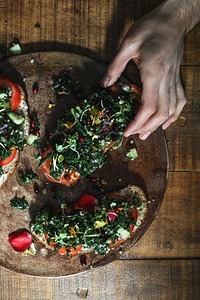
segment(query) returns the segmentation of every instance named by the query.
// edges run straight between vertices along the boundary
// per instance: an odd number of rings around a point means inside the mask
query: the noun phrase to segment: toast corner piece
[[[4,173],[0,175],[0,190],[9,178],[10,179],[13,174],[14,173],[19,161],[20,156],[19,151],[17,151],[17,155],[16,156],[13,160],[12,162],[11,162],[7,165],[3,167],[2,166],[3,172]]]

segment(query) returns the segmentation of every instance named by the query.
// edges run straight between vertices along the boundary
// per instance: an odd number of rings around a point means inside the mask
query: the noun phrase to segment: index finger
[[[117,54],[113,60],[108,67],[106,74],[105,74],[101,80],[100,84],[104,87],[106,87],[110,86],[116,82],[121,75],[125,68],[127,64],[133,57],[132,58],[133,53],[130,48],[131,47],[126,47],[122,45],[122,46]]]

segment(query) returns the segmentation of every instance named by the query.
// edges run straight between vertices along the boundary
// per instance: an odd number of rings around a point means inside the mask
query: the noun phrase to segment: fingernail
[[[139,138],[142,140],[144,140],[148,138],[148,136],[152,133],[149,131],[145,133],[140,135]]]
[[[106,87],[108,86],[110,79],[109,77],[105,77],[104,79],[103,77],[102,84],[105,88]]]
[[[170,125],[166,124],[163,124],[162,127],[163,131],[164,130]]]
[[[128,137],[133,134],[132,133],[132,132],[124,132],[123,136],[124,134],[124,137]]]

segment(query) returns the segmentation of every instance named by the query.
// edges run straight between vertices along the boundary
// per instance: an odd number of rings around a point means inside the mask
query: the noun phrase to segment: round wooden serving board
[[[20,162],[13,176],[3,187],[0,192],[0,216],[1,224],[0,265],[9,270],[24,274],[36,276],[63,276],[82,272],[108,263],[116,259],[130,247],[134,245],[145,232],[155,217],[161,204],[166,187],[168,168],[168,158],[165,139],[163,131],[159,129],[143,142],[136,136],[125,139],[121,148],[111,153],[111,162],[95,172],[95,176],[106,179],[107,184],[104,192],[118,190],[129,184],[135,184],[142,188],[148,199],[148,214],[141,228],[128,241],[105,256],[87,254],[84,260],[87,264],[81,264],[79,255],[74,257],[62,256],[50,250],[46,257],[39,250],[35,256],[24,256],[14,251],[8,242],[8,234],[20,228],[29,228],[29,222],[43,205],[56,205],[55,200],[52,196],[51,185],[47,185],[47,195],[41,192],[35,193],[32,184],[22,185],[19,179],[19,171],[32,168],[34,172],[38,172],[39,176],[38,184],[40,188],[44,186],[45,182],[38,168],[38,164],[34,157],[39,151],[31,146],[26,146],[20,157]],[[41,128],[41,143],[45,138],[45,133],[54,125],[56,120],[63,111],[63,105],[66,109],[71,107],[74,101],[73,97],[68,97],[67,101],[63,101],[50,111],[47,104],[56,102],[52,85],[54,78],[58,76],[60,72],[71,69],[73,81],[79,86],[81,95],[89,95],[106,71],[106,65],[93,59],[75,54],[60,52],[40,52],[16,56],[0,62],[0,74],[8,77],[22,86],[26,92],[30,113],[37,112]],[[85,193],[95,193],[92,186],[85,180],[82,180],[71,189],[64,188],[64,195],[70,201],[74,201],[81,195]],[[20,197],[24,196],[30,205],[29,209],[23,211],[10,207],[10,200],[16,196]],[[130,140],[134,142],[139,156],[133,161],[127,161],[124,157],[124,152],[130,144]],[[38,93],[33,93],[32,89],[34,82],[38,82]],[[123,80],[128,81],[124,76]]]

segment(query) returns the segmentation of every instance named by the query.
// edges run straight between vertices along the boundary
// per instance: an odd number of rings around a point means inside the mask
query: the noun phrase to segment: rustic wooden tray
[[[102,266],[116,259],[130,247],[134,245],[145,232],[155,217],[162,202],[166,186],[168,170],[168,157],[165,138],[162,130],[159,129],[145,141],[142,141],[136,136],[125,139],[121,149],[111,153],[111,162],[96,172],[95,175],[105,179],[107,182],[105,192],[119,189],[124,187],[128,184],[135,184],[142,188],[146,193],[148,200],[149,211],[146,219],[143,225],[135,235],[123,245],[110,252],[109,254],[103,257],[99,255],[88,254],[86,258],[86,265],[82,265],[79,256],[73,258],[65,257],[51,251],[48,256],[43,256],[39,250],[36,256],[29,256],[25,257],[18,253],[15,253],[7,241],[9,233],[20,228],[28,228],[31,219],[40,207],[47,203],[54,205],[50,189],[49,194],[45,195],[41,193],[34,193],[33,184],[22,185],[18,178],[20,169],[31,168],[36,172],[38,165],[33,156],[38,152],[36,149],[27,146],[21,154],[20,162],[14,174],[9,182],[7,182],[1,191],[0,202],[1,235],[0,252],[0,265],[5,268],[12,271],[35,276],[63,276],[77,273],[85,271],[95,267]],[[55,101],[55,97],[52,88],[53,78],[63,71],[68,70],[71,66],[73,81],[80,81],[80,92],[86,95],[90,94],[92,88],[94,88],[106,70],[106,65],[100,62],[90,58],[76,54],[61,52],[39,52],[12,57],[6,60],[0,62],[0,74],[8,77],[21,85],[26,91],[30,112],[37,111],[41,127],[41,141],[44,140],[46,130],[52,127],[56,119],[63,110],[63,104],[68,109],[73,103],[73,98],[69,98],[61,103],[52,114],[49,114],[48,105],[50,101]],[[76,186],[70,189],[65,189],[64,193],[71,201],[76,200],[78,196],[89,192],[94,193],[93,188],[85,180],[81,180]],[[10,201],[15,195],[19,196],[24,196],[30,205],[29,210],[21,211],[10,207]],[[139,157],[133,161],[128,161],[124,159],[124,152],[131,139],[135,144]],[[34,82],[38,83],[38,93],[34,94],[32,89]],[[40,186],[44,184],[42,175],[38,185]],[[127,81],[126,76],[122,80]]]

